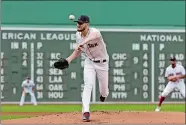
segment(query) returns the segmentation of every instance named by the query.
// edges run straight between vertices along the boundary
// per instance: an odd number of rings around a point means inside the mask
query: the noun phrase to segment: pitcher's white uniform
[[[77,32],[76,35],[76,41],[77,43],[81,43],[85,38],[90,37],[94,32],[94,35],[100,36],[99,39],[94,39],[96,40],[91,41],[83,46],[83,50],[81,50],[85,53],[86,57],[84,64],[84,88],[82,96],[82,101],[83,105],[82,112],[90,112],[89,109],[90,100],[91,96],[91,92],[96,80],[96,74],[99,82],[99,89],[100,93],[103,97],[107,97],[109,93],[108,84],[108,73],[109,67],[108,65],[109,61],[109,57],[107,53],[106,46],[104,42],[101,34],[99,30],[95,28],[89,28],[89,30],[86,36],[87,37],[82,37],[81,34],[81,32]]]
[[[168,96],[168,94],[174,90],[176,88],[180,91],[183,97],[185,98],[185,86],[184,79],[180,79],[175,82],[169,81],[166,87],[162,93],[163,98],[164,97]],[[166,68],[165,77],[172,76],[186,75],[185,74],[185,70],[183,66],[179,64],[176,64],[176,67],[174,68],[173,69],[171,65]]]
[[[37,103],[33,90],[33,88],[35,85],[33,81],[27,78],[27,79],[22,82],[22,86],[23,90],[22,95],[20,102],[21,107],[24,103],[26,94],[29,93],[31,97],[31,102],[35,105],[37,105]]]

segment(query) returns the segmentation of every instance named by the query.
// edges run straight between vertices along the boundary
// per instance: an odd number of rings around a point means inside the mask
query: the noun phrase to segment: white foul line
[[[34,83],[34,43],[31,43],[31,68],[30,66],[31,70],[31,78]]]
[[[154,63],[154,52],[155,54],[154,50],[155,52],[154,48],[154,44],[151,44],[151,95],[152,103],[154,103],[154,94],[155,96],[154,89],[155,89],[154,84],[154,79],[155,81],[154,76],[155,73],[153,72],[155,72],[154,67],[155,66]]]

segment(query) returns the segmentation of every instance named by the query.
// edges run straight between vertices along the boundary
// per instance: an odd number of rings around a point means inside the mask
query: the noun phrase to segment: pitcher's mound
[[[67,113],[50,114],[42,115],[44,114],[40,115],[29,118],[24,118],[8,120],[4,120],[3,119],[2,124],[28,124],[83,124],[87,123],[94,124],[184,124],[185,122],[185,113],[181,112],[131,112],[115,111],[117,112],[109,111],[99,111],[97,112],[91,112],[91,121],[89,122],[83,122],[82,120],[82,116],[81,112]],[[30,115],[26,113],[25,113],[25,115]]]

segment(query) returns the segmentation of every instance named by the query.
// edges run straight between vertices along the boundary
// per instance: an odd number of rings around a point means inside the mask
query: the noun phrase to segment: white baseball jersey
[[[185,70],[183,66],[179,64],[176,64],[176,67],[174,68],[173,69],[171,65],[166,68],[165,77],[172,76],[186,75],[185,74]],[[180,80],[176,81],[176,83],[180,82],[184,82],[184,79],[178,79]],[[169,83],[173,83],[175,82],[169,81]]]
[[[28,92],[26,93],[31,92],[32,92],[32,89],[35,85],[33,81],[31,80],[24,80],[22,83],[22,87],[24,88],[25,92]]]
[[[106,44],[105,44],[101,34],[99,30],[95,28],[90,28],[86,36],[85,37],[81,36],[81,32],[77,32],[76,35],[76,40],[77,44],[81,43],[82,42],[88,37],[92,35],[95,35],[96,37],[100,37],[99,38],[89,42],[86,44],[84,46],[82,51],[85,52],[86,56],[92,60],[101,60],[105,59],[107,60],[109,59],[106,48]]]

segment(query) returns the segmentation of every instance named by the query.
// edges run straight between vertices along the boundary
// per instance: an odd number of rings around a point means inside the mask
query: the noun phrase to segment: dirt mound
[[[98,112],[91,112],[91,121],[87,123],[90,124],[184,124],[185,122],[185,113],[179,112],[123,112],[117,111],[119,112],[104,111],[100,111]],[[2,124],[20,124],[18,123],[25,124],[84,124],[86,123],[82,121],[82,114],[79,112],[75,112],[73,113],[60,113],[56,114],[46,113],[47,114],[40,113],[36,113],[35,115],[39,115],[29,118],[24,118],[8,120],[4,120],[3,119]],[[23,114],[26,115],[30,115],[27,113]],[[32,115],[34,115],[35,114],[33,112]],[[20,115],[18,112],[17,115]]]

